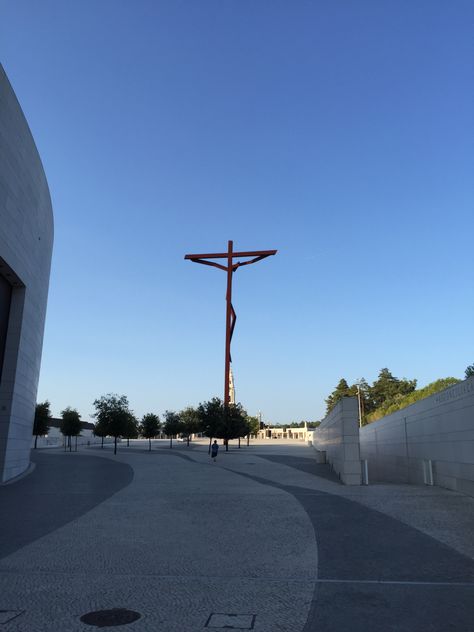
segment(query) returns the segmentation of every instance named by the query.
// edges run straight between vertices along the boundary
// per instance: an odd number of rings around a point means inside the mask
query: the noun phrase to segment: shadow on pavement
[[[31,459],[36,465],[35,471],[13,484],[0,486],[0,559],[73,520],[90,510],[130,483],[133,478],[133,470],[129,465],[108,459],[74,453],[53,456],[34,452]]]

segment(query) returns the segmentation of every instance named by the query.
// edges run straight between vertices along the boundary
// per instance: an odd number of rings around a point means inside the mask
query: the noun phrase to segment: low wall
[[[369,481],[422,484],[426,481],[428,462],[430,460],[434,484],[474,496],[474,377],[473,377],[381,419],[362,428],[360,432],[360,444],[361,458],[368,460],[368,469]]]
[[[38,436],[37,443],[37,448],[41,448],[64,447],[65,443],[65,438],[59,430],[53,427],[50,430],[46,436]],[[103,442],[101,437],[97,437],[89,430],[83,430],[77,438],[77,447],[93,445],[99,445]],[[113,437],[104,437],[104,444],[114,442]],[[71,438],[73,449],[76,447],[76,437]],[[33,434],[31,442],[31,447],[34,448],[35,441],[35,437]]]
[[[361,468],[359,448],[359,438],[358,407],[357,398],[349,397],[343,397],[333,409],[313,432],[313,447],[317,450],[325,451],[327,460],[339,476],[344,484],[355,485],[361,485]]]

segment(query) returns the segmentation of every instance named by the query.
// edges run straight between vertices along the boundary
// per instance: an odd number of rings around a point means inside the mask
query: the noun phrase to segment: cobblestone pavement
[[[379,631],[474,631],[474,552],[473,547],[474,499],[444,490],[417,486],[381,485],[348,488],[340,485],[328,467],[317,464],[312,449],[299,442],[258,442],[226,453],[221,449],[216,464],[209,460],[206,444],[183,445],[155,442],[150,453],[145,442],[132,442],[130,448],[121,445],[115,457],[110,449],[91,449],[69,454],[56,451],[34,453],[35,471],[15,483],[0,487],[0,630],[7,632],[74,632],[94,629],[79,620],[87,612],[124,607],[139,613],[141,618],[116,629],[157,632],[197,632],[252,629],[260,632]]]

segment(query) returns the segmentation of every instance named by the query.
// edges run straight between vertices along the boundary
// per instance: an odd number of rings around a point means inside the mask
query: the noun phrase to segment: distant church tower
[[[229,370],[229,403],[231,404],[235,404],[235,390],[234,379],[232,369],[231,367]]]

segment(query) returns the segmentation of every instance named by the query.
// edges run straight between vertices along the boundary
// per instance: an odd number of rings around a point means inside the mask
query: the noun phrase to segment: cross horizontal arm
[[[222,265],[215,262],[192,258],[191,261],[201,264],[216,267],[222,270],[227,271],[227,267]]]
[[[259,251],[237,252],[232,252],[232,257],[265,257],[275,255],[277,252],[277,250],[269,250],[267,251]],[[210,253],[206,254],[188,254],[183,258],[192,260],[205,259],[211,259],[228,258],[229,253]]]
[[[242,262],[238,262],[232,266],[234,267],[232,268],[237,269],[239,267],[255,263],[271,255],[263,254],[248,261]]]

